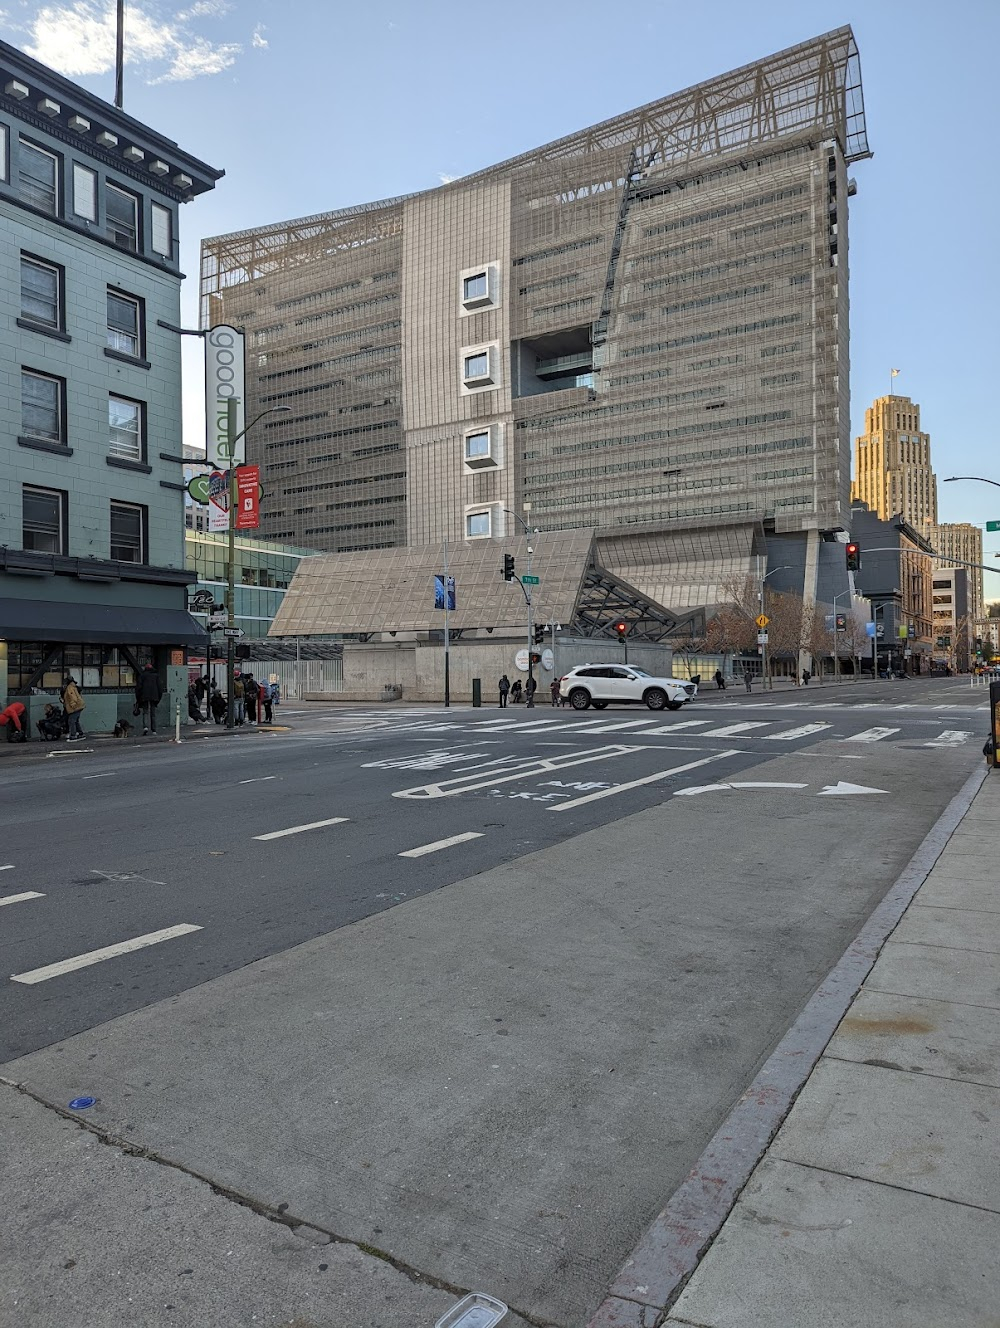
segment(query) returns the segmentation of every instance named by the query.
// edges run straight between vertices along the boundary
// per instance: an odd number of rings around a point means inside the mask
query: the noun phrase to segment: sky
[[[849,23],[860,51],[871,158],[851,167],[859,188],[850,212],[852,435],[862,431],[865,406],[889,389],[891,368],[901,369],[893,388],[919,403],[939,483],[940,521],[1000,521],[1000,491],[980,483],[940,483],[949,475],[980,475],[1000,481],[1000,436],[992,422],[1000,283],[997,255],[996,52],[1000,45],[1000,4],[992,0],[757,0],[577,0],[571,5],[522,0],[480,6],[465,0],[192,0],[127,0],[124,109],[226,174],[215,190],[181,209],[184,324],[197,327],[197,278],[201,238],[427,189]],[[113,100],[114,0],[0,0],[0,31],[5,39],[109,101]],[[203,445],[201,347],[193,339],[185,345],[185,434],[189,444]],[[1000,577],[986,577],[986,598],[1000,598]],[[1000,534],[988,534],[985,562],[1000,550]]]

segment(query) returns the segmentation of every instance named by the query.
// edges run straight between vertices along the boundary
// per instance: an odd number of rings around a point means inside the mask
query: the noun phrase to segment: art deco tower
[[[861,500],[883,520],[899,514],[912,526],[919,530],[926,525],[937,525],[937,481],[931,467],[929,435],[920,429],[920,406],[904,396],[889,395],[877,398],[865,412],[865,433],[855,439],[855,476],[851,491],[852,500]]]

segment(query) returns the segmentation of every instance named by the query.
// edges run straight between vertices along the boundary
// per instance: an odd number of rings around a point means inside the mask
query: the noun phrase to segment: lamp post
[[[784,565],[759,576],[758,598],[760,614],[763,614],[764,606],[764,588],[766,580],[772,575],[783,570],[790,570],[789,565]],[[761,645],[763,687],[768,690],[773,690],[773,684],[770,678],[768,670],[767,641],[765,640]],[[761,634],[766,637],[767,629],[761,629]]]
[[[529,582],[527,586],[518,578],[525,598],[527,610],[527,633],[528,679],[526,708],[534,708],[534,684],[532,660],[533,645],[533,620],[532,589],[533,583]],[[523,528],[527,542],[528,565],[526,575],[531,576],[533,550],[531,542],[532,533],[526,522],[517,513],[505,508],[504,512],[517,520]]]
[[[955,476],[945,478],[942,482],[952,482],[968,480],[990,484],[1000,488],[1000,481],[989,479],[984,477],[968,476]]]
[[[229,475],[229,494],[226,609],[227,613],[227,711],[226,728],[231,729],[234,725],[235,637],[232,630],[235,626],[235,517],[238,500],[238,466],[231,461]],[[290,411],[291,407],[279,406],[263,411],[237,434],[235,430],[237,414],[237,398],[230,398],[227,402],[227,439],[230,459],[235,457],[235,445],[259,420],[270,414]]]

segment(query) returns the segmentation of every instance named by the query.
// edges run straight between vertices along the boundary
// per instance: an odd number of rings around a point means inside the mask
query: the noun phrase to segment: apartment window
[[[487,351],[476,353],[465,358],[464,373],[466,380],[484,379],[489,377],[489,357]]]
[[[23,201],[51,215],[56,215],[58,198],[58,158],[53,154],[21,138],[18,165],[18,183],[20,196]]]
[[[65,384],[63,379],[22,369],[22,431],[26,436],[58,443],[65,443],[63,401]]]
[[[22,490],[22,548],[28,550],[60,554],[67,554],[67,526],[68,494],[62,491],[23,485]]]
[[[97,173],[86,167],[74,162],[73,169],[73,211],[75,215],[91,221],[97,221]]]
[[[467,469],[472,470],[498,467],[501,463],[499,452],[501,429],[500,424],[492,424],[485,427],[478,427],[465,433],[463,443],[463,459]]]
[[[143,302],[136,297],[109,288],[107,294],[107,348],[138,358],[143,356]]]
[[[470,512],[466,514],[466,538],[488,538],[491,533],[491,514],[489,510]]]
[[[114,185],[107,183],[106,191],[107,236],[119,247],[133,252],[138,249],[139,232],[138,219],[138,198]]]
[[[463,279],[463,302],[468,303],[479,300],[488,296],[488,277],[485,271]]]
[[[170,209],[154,202],[151,206],[151,249],[154,254],[170,259],[173,253],[172,216]]]
[[[498,270],[496,263],[489,263],[473,268],[465,269],[459,273],[459,290],[462,312],[467,314],[489,306],[497,306]]]
[[[63,268],[22,254],[20,265],[21,293],[21,318],[60,331],[63,327],[63,302],[62,298]]]
[[[143,461],[143,406],[139,402],[112,395],[109,398],[109,452],[111,456],[126,460]]]
[[[491,449],[489,430],[474,433],[467,435],[465,441],[465,452],[466,460],[471,461],[481,458],[489,457]]]
[[[114,560],[139,563],[147,561],[146,546],[146,507],[136,504],[110,501],[110,557]]]

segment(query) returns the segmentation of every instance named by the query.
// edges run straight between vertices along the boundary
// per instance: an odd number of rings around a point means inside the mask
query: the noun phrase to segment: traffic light
[[[628,631],[628,624],[623,620],[619,620],[614,625],[614,629],[620,640],[624,640]]]
[[[503,562],[503,579],[508,582],[515,580],[515,562],[514,555],[504,555]]]
[[[856,572],[860,570],[861,566],[861,554],[860,545],[854,542],[846,544],[846,567],[849,572]]]
[[[539,645],[543,644],[544,640],[545,626],[543,625],[534,626],[533,633],[533,640],[534,644]]]

